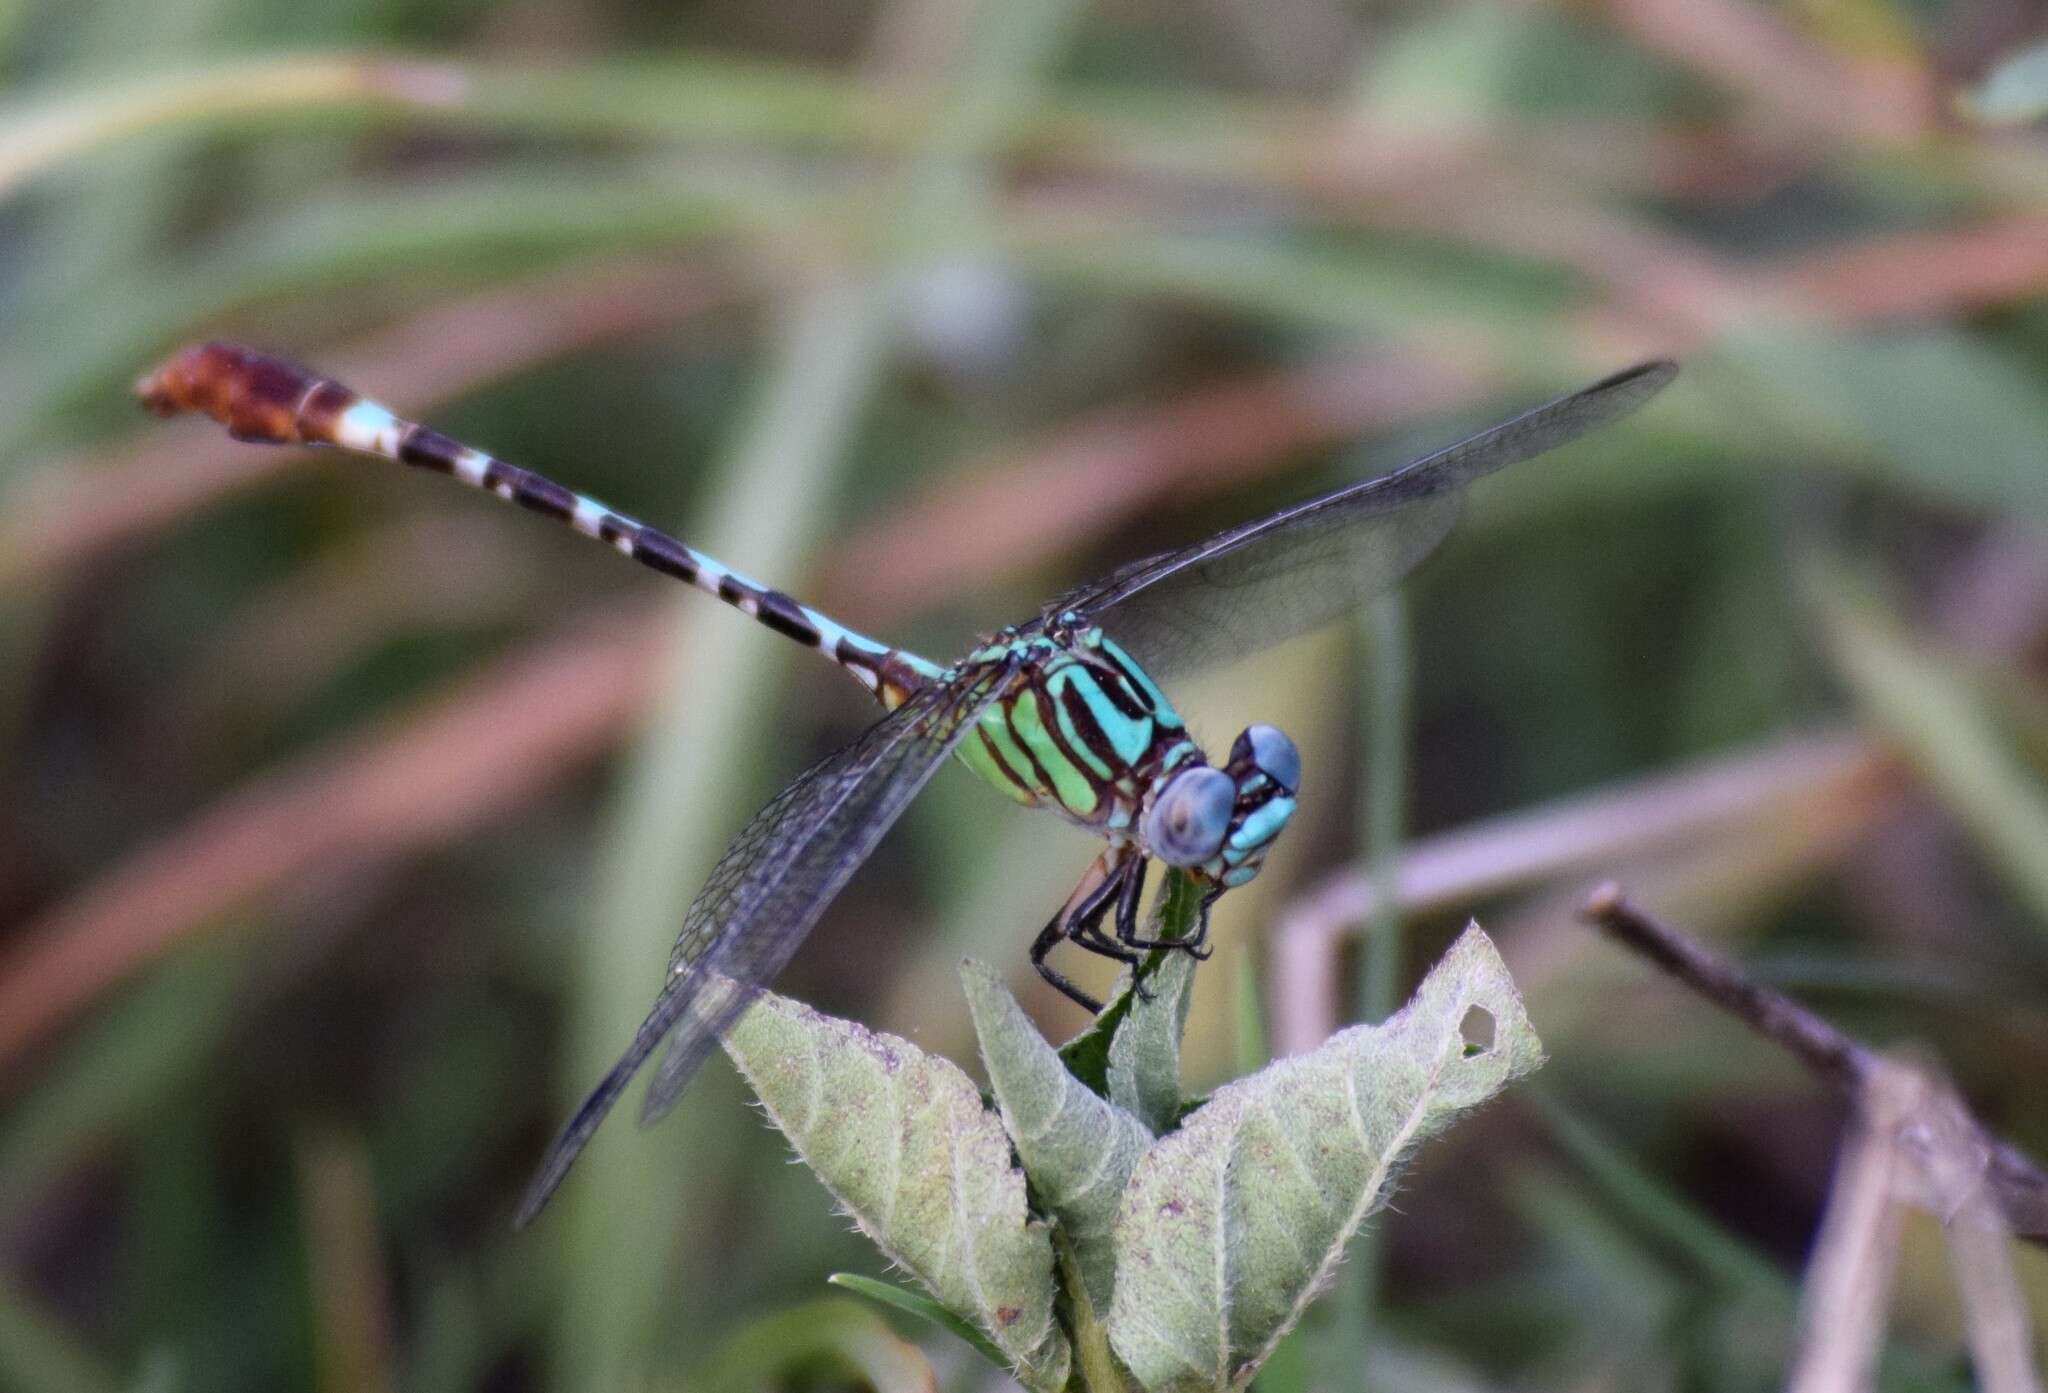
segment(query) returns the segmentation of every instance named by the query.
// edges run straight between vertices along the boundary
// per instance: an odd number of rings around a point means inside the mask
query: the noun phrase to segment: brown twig
[[[1766,1037],[1785,1048],[1830,1085],[1854,1099],[1863,1099],[1871,1082],[1885,1066],[1883,1057],[1785,995],[1749,979],[1733,964],[1717,956],[1686,935],[1633,905],[1619,886],[1610,882],[1597,888],[1583,906],[1582,917]],[[2037,1242],[2048,1243],[2048,1173],[2021,1150],[1970,1120],[1985,1155],[1986,1176],[2014,1232]]]
[[[1908,1059],[1876,1056],[1863,1081],[1804,1283],[1800,1341],[1787,1393],[1835,1393],[1866,1388],[1881,1352],[1907,1208],[1917,1204],[1942,1220],[1978,1383],[1988,1393],[2042,1393],[2032,1353],[2031,1324],[2009,1252],[2011,1234],[1994,1189],[1984,1183],[1988,1168],[1983,1134],[1936,1066]]]

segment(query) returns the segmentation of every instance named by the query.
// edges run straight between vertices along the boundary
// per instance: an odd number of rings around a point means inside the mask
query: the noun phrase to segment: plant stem
[[[1365,777],[1360,819],[1365,830],[1373,904],[1362,952],[1355,1010],[1357,1020],[1378,1023],[1395,1009],[1402,958],[1401,919],[1397,879],[1404,831],[1412,667],[1407,606],[1397,593],[1376,600],[1362,622],[1367,709],[1364,734]],[[1358,1237],[1339,1300],[1335,1338],[1326,1355],[1353,1368],[1373,1343],[1382,1267],[1381,1231],[1375,1226]]]
[[[1369,705],[1365,733],[1365,776],[1362,815],[1368,847],[1368,873],[1375,891],[1361,966],[1356,1013],[1361,1020],[1378,1023],[1396,1008],[1402,953],[1398,875],[1404,838],[1408,767],[1407,746],[1411,714],[1412,655],[1406,602],[1399,594],[1389,594],[1370,607],[1365,620]]]
[[[1056,1262],[1066,1295],[1070,1319],[1070,1333],[1074,1343],[1076,1382],[1070,1381],[1069,1387],[1092,1393],[1121,1393],[1129,1386],[1109,1344],[1106,1327],[1096,1314],[1088,1295],[1071,1241],[1065,1231],[1056,1225],[1052,1234]]]

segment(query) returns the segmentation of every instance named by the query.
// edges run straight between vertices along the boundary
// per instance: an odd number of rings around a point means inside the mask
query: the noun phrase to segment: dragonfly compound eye
[[[1276,727],[1264,724],[1255,724],[1246,728],[1234,742],[1230,762],[1231,769],[1244,772],[1254,769],[1265,774],[1283,794],[1292,795],[1299,791],[1301,767],[1299,752],[1291,739]]]
[[[1218,852],[1229,829],[1236,793],[1234,782],[1224,771],[1202,764],[1175,775],[1157,795],[1143,823],[1144,837],[1152,853],[1171,867],[1192,868],[1212,859]]]

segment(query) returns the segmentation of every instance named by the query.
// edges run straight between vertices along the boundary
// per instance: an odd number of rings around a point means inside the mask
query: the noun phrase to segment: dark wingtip
[[[558,1136],[523,1194],[513,1220],[514,1231],[523,1230],[537,1219],[565,1178],[581,1149],[582,1141],[564,1151],[565,1136]]]
[[[630,1053],[606,1075],[555,1137],[521,1200],[513,1221],[515,1230],[522,1230],[535,1220],[552,1197],[646,1055],[642,1053],[636,1058]]]

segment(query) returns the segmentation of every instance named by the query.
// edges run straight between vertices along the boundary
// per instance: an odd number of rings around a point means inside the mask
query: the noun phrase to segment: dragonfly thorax
[[[1122,840],[1132,837],[1134,824],[1153,787],[1185,765],[1205,763],[1173,705],[1132,658],[1095,628],[998,636],[970,657],[969,663],[1007,660],[1017,665],[1021,676],[981,716],[977,728],[959,748],[962,760],[1021,803],[1048,808],[1077,823]]]
[[[1300,761],[1289,738],[1271,726],[1252,726],[1239,736],[1224,767],[1211,765],[1169,700],[1133,658],[1097,627],[1059,624],[1046,631],[997,634],[968,661],[1017,663],[1022,677],[983,714],[974,733],[960,746],[961,759],[1019,802],[1049,809],[1224,888],[1251,880],[1293,811]]]

